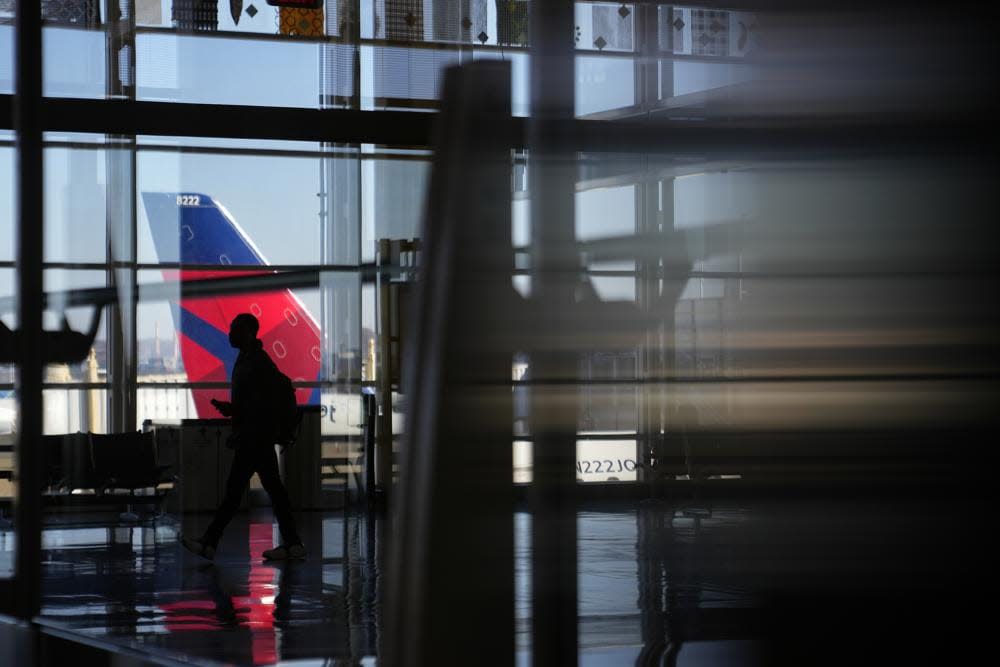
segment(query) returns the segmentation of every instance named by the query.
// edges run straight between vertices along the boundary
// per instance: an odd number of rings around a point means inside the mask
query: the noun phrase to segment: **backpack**
[[[274,367],[271,382],[269,401],[273,411],[274,422],[276,426],[276,441],[279,445],[286,446],[292,445],[297,439],[302,418],[297,404],[295,389],[289,377]]]

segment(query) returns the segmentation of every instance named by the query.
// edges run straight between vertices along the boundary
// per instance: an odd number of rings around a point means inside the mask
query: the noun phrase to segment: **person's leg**
[[[248,446],[236,450],[226,485],[225,497],[216,512],[212,522],[206,530],[201,540],[204,544],[216,547],[223,531],[238,510],[241,499],[254,470],[254,459],[252,450]]]
[[[278,523],[282,538],[282,543],[287,546],[301,544],[301,540],[296,527],[287,490],[280,478],[277,461],[277,457],[273,446],[261,446],[258,451],[256,459],[256,470],[263,487],[270,497],[274,513]]]

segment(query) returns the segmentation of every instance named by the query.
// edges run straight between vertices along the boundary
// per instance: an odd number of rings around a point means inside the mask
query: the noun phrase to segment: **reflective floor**
[[[984,545],[981,503],[935,498],[903,500],[823,500],[789,498],[718,501],[606,503],[579,511],[579,631],[581,665],[655,664],[708,665],[854,663],[894,657],[947,664],[979,647],[987,615],[972,610],[990,600],[989,552]],[[95,515],[64,516],[44,530],[44,621],[91,636],[201,664],[374,664],[380,638],[379,597],[384,521],[362,514],[313,512],[299,515],[309,551],[306,561],[277,565],[263,563],[260,554],[276,537],[268,509],[239,514],[224,536],[214,565],[183,552],[177,544],[178,523],[168,518],[138,526]],[[530,514],[515,513],[518,663],[530,664]],[[185,531],[198,531],[209,516],[185,518]],[[2,539],[5,553],[13,548],[9,531]],[[452,582],[474,590],[475,582]]]
[[[343,515],[330,516],[314,513],[300,515],[310,551],[306,560],[279,564],[265,563],[260,554],[275,544],[271,513],[266,509],[238,515],[224,535],[215,561],[210,563],[181,550],[177,543],[178,525],[170,519],[144,526],[118,525],[112,528],[78,523],[45,530],[44,593],[42,614],[47,620],[87,634],[181,657],[235,664],[260,665],[311,658],[352,658],[358,661],[374,653],[374,638],[367,625],[373,617],[374,589],[364,586],[363,577],[345,567],[343,544],[356,544],[359,535],[346,535]],[[209,516],[186,519],[184,529],[197,535]],[[360,551],[351,562],[364,563]],[[355,521],[355,531],[364,527]]]
[[[974,646],[985,642],[981,630],[989,615],[970,613],[980,601],[990,601],[989,556],[984,544],[981,504],[950,499],[892,500],[881,499],[824,501],[789,498],[734,502],[640,503],[632,510],[615,513],[601,511],[581,512],[578,519],[580,548],[579,631],[582,664],[770,665],[923,663],[948,664],[955,658],[974,655]]]

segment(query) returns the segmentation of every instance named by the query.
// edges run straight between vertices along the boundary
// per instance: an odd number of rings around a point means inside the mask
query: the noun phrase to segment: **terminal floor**
[[[992,554],[985,546],[991,525],[981,504],[940,498],[919,500],[769,500],[606,503],[578,511],[579,613],[580,664],[766,665],[771,664],[954,664],[985,642],[992,600]],[[383,522],[341,511],[299,514],[310,555],[303,563],[265,564],[259,556],[276,535],[268,509],[239,514],[225,535],[214,565],[187,554],[178,547],[176,521],[136,526],[78,514],[54,519],[44,532],[44,622],[103,640],[198,664],[374,664],[380,629],[378,597]],[[530,514],[515,513],[517,663],[530,664]],[[186,517],[184,530],[197,532],[209,516]],[[474,591],[476,582],[450,582]]]

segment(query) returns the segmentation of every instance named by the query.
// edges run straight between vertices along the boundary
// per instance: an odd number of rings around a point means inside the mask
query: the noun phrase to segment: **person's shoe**
[[[189,551],[210,561],[214,560],[216,550],[214,546],[205,543],[200,539],[186,537],[182,536],[181,541],[182,546]]]
[[[289,546],[281,545],[263,552],[263,558],[267,560],[276,560],[299,559],[305,558],[306,553],[304,545],[300,544],[295,544]]]

